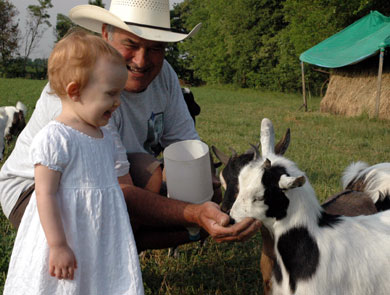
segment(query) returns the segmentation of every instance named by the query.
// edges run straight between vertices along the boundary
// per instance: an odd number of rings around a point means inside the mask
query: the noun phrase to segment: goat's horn
[[[221,151],[214,146],[212,144],[212,150],[217,158],[225,165],[227,165],[228,161],[229,161],[229,157]]]
[[[290,128],[288,128],[283,138],[276,144],[275,149],[275,154],[280,155],[284,155],[290,143]]]
[[[244,154],[252,154],[254,150],[259,150],[260,144],[261,143],[257,143],[255,146],[251,144],[248,144],[252,147],[250,148],[246,151],[245,150]]]
[[[262,151],[262,156],[266,156],[269,154],[274,154],[274,149],[275,143],[274,145],[275,139],[274,141],[275,136],[272,122],[267,118],[264,118],[261,123],[260,139]]]
[[[254,151],[254,156],[253,160],[255,160],[261,157],[260,154],[258,147],[252,144],[250,144],[252,147]]]
[[[237,153],[233,148],[229,147],[229,149],[230,149],[232,153],[232,157],[236,157],[238,154]]]

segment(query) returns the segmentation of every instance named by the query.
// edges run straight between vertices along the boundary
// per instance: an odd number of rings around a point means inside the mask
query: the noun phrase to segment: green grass
[[[371,164],[388,161],[390,150],[390,135],[389,122],[372,119],[366,117],[348,118],[326,114],[319,112],[320,98],[313,98],[308,101],[309,111],[304,113],[300,108],[302,104],[302,96],[227,87],[201,87],[192,89],[196,99],[202,109],[201,114],[197,118],[196,126],[203,140],[229,154],[229,146],[241,153],[249,148],[249,143],[258,143],[260,124],[263,117],[269,117],[274,124],[277,140],[281,137],[287,128],[291,128],[291,144],[285,156],[296,162],[301,169],[306,172],[321,201],[341,190],[340,179],[343,169],[353,161],[362,160]],[[178,259],[168,257],[167,250],[146,251],[140,257],[146,294],[189,294],[209,294],[240,295],[261,294],[261,276],[259,268],[259,260],[261,248],[261,236],[258,234],[246,243],[229,243],[217,244],[211,240],[203,247],[194,244],[180,247]],[[18,99],[27,104],[30,115],[45,81],[16,80],[0,80],[0,104],[15,104]],[[4,282],[15,233],[4,216],[0,214],[0,294]],[[12,147],[5,150],[8,155]]]

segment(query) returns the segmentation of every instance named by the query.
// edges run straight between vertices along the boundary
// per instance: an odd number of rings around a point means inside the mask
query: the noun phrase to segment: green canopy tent
[[[338,68],[357,63],[367,58],[380,52],[380,59],[378,73],[376,108],[376,115],[378,115],[380,94],[384,52],[385,48],[390,46],[390,18],[383,15],[377,11],[371,11],[369,14],[337,33],[304,52],[300,56],[302,71],[303,95],[305,108],[307,111],[307,104],[305,92],[304,67],[304,62],[327,68]]]

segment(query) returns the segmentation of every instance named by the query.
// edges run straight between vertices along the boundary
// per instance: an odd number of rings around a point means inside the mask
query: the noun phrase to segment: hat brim
[[[152,28],[134,24],[128,25],[118,17],[107,10],[98,6],[92,5],[80,5],[71,9],[69,13],[69,18],[76,24],[91,31],[102,34],[102,24],[108,24],[134,34],[144,39],[153,41],[164,42],[178,42],[192,36],[198,32],[201,26],[201,22],[197,25],[187,34],[175,32],[164,29]]]

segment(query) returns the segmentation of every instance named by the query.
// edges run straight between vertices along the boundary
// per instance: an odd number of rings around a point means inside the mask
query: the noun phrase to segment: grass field
[[[201,138],[210,145],[214,145],[226,153],[230,153],[229,146],[241,153],[249,148],[249,143],[258,143],[260,124],[263,117],[269,117],[274,125],[277,138],[281,137],[287,128],[291,128],[291,144],[285,156],[296,162],[301,169],[306,172],[321,201],[341,190],[340,179],[342,171],[349,163],[359,160],[372,164],[387,161],[390,154],[390,122],[370,119],[365,116],[354,118],[348,118],[319,113],[319,98],[312,98],[308,101],[309,111],[304,113],[300,108],[302,101],[301,95],[262,92],[257,90],[237,89],[226,87],[201,87],[192,89],[196,99],[202,109],[196,125]],[[218,294],[241,295],[262,294],[261,279],[259,268],[259,260],[261,248],[261,235],[257,235],[245,243],[218,244],[210,240],[203,248],[196,244],[180,247],[178,258],[168,257],[167,250],[146,251],[140,257],[146,294],[203,294]],[[45,81],[16,80],[0,80],[0,97],[1,105],[9,104],[14,105],[17,100],[22,100],[29,108],[30,115]],[[0,294],[4,283],[15,233],[4,216],[0,214]],[[6,149],[7,155],[11,151],[12,147]]]

